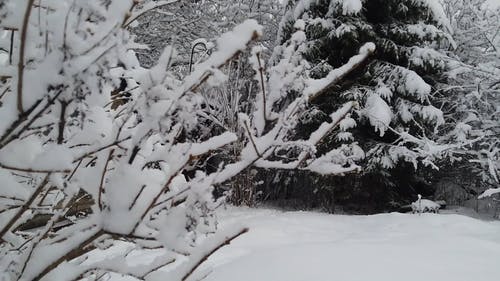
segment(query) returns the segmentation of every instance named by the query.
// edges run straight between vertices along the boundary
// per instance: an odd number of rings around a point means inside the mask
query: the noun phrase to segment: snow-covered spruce
[[[444,8],[438,1],[392,0],[359,1],[355,0],[290,0],[280,26],[279,44],[274,53],[275,57],[285,53],[301,63],[301,68],[294,70],[305,79],[324,79],[331,75],[331,70],[338,68],[350,60],[354,54],[368,42],[373,42],[376,48],[372,55],[351,75],[311,102],[315,108],[314,115],[308,112],[296,127],[296,138],[304,138],[334,111],[347,102],[356,102],[360,107],[348,116],[355,122],[339,136],[331,134],[325,138],[318,154],[341,145],[360,148],[364,151],[361,163],[362,173],[331,181],[309,174],[310,182],[319,182],[328,190],[335,190],[341,194],[348,192],[351,198],[368,194],[377,210],[391,208],[391,202],[411,202],[415,192],[412,187],[427,183],[421,180],[424,172],[430,169],[438,170],[441,165],[457,159],[454,155],[460,153],[472,143],[477,142],[477,137],[468,135],[460,139],[451,137],[449,129],[457,124],[457,120],[449,113],[458,109],[446,106],[452,99],[449,91],[442,97],[450,61],[445,52],[447,47],[454,48],[456,44],[451,35],[452,30]],[[283,94],[278,98],[283,103],[292,102],[295,91],[301,91],[300,83],[295,83],[295,87],[288,89],[289,95]],[[295,178],[289,182],[301,181],[304,174],[285,173],[284,177]],[[357,186],[359,193],[355,195],[346,190],[351,186]],[[298,45],[293,51],[288,46],[294,43]],[[310,186],[310,190],[316,190],[316,186]]]

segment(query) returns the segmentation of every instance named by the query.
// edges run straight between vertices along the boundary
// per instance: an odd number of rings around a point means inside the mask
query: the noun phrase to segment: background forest
[[[190,64],[202,60],[213,46],[210,42],[217,32],[231,27],[244,18],[256,18],[266,29],[259,43],[263,45],[263,57],[269,60],[268,64],[274,64],[300,23],[306,37],[295,52],[305,59],[303,74],[315,78],[323,78],[332,70],[342,65],[366,42],[374,42],[377,48],[367,65],[328,90],[324,97],[313,101],[300,117],[292,138],[304,139],[323,122],[329,119],[329,114],[347,101],[356,101],[363,107],[350,114],[353,126],[325,136],[315,154],[337,147],[353,145],[362,150],[363,156],[356,163],[363,169],[340,177],[302,170],[250,168],[220,190],[231,190],[231,203],[253,205],[262,202],[289,208],[318,208],[329,212],[368,213],[397,210],[415,200],[418,194],[453,205],[473,207],[482,212],[498,213],[498,204],[492,199],[476,200],[481,193],[498,185],[498,114],[499,95],[498,71],[499,18],[494,1],[444,1],[442,6],[425,1],[369,1],[365,4],[359,1],[290,1],[283,7],[274,1],[193,1],[175,4],[168,15],[160,11],[152,11],[139,20],[133,29],[138,41],[150,47],[146,51],[138,51],[141,64],[149,66],[163,46],[175,41],[179,48],[179,59],[176,65],[180,74],[187,72]],[[202,89],[208,103],[207,114],[210,133],[227,128],[238,130],[237,118],[233,113],[238,110],[250,111],[260,87],[251,66],[244,55],[225,69],[229,76],[224,89]],[[216,156],[198,163],[207,169],[213,169],[223,160]],[[297,149],[291,147],[275,156],[285,161],[292,158]],[[379,110],[379,105],[391,111],[386,114],[369,112]],[[402,134],[403,130],[417,139],[410,140]],[[233,146],[225,155],[235,154]]]

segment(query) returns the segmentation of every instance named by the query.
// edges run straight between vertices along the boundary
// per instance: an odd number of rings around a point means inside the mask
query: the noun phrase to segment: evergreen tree
[[[428,183],[421,177],[440,165],[439,159],[450,154],[454,148],[463,145],[467,140],[454,144],[437,143],[439,136],[450,132],[441,129],[448,120],[441,110],[443,100],[434,98],[446,81],[445,73],[447,69],[446,56],[440,51],[454,44],[450,34],[450,27],[439,1],[418,0],[300,0],[288,2],[278,35],[278,44],[285,45],[298,25],[303,25],[307,40],[297,51],[309,63],[304,75],[315,78],[322,78],[332,69],[338,68],[357,52],[364,43],[373,42],[377,48],[368,64],[359,66],[357,71],[343,78],[342,82],[312,101],[312,109],[305,114],[296,128],[296,136],[299,140],[327,118],[330,113],[347,101],[356,101],[361,107],[352,114],[349,126],[339,126],[340,133],[324,139],[320,148],[326,150],[340,144],[358,144],[364,151],[363,172],[340,178],[320,178],[313,174],[306,174],[315,192],[324,188],[333,190],[334,201],[345,204],[352,204],[357,211],[361,202],[365,207],[364,212],[389,208],[389,203],[408,201],[419,193],[429,196],[434,192]],[[274,56],[279,56],[284,47],[277,46]],[[300,175],[301,179],[295,179],[291,182],[304,181],[304,175]],[[285,173],[284,177],[294,177],[293,173]]]

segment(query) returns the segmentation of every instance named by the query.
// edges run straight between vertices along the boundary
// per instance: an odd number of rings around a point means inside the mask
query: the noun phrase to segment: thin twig
[[[113,156],[114,150],[115,149],[111,149],[109,152],[105,165],[103,169],[100,181],[98,197],[98,202],[99,210],[103,211],[102,210],[103,205],[102,204],[102,194],[105,193],[104,188],[104,183],[105,175],[107,171],[108,166]]]
[[[12,133],[25,121],[26,121],[29,116],[38,106],[43,100],[44,99],[39,99],[33,106],[12,123],[0,138],[0,148],[4,148],[2,147],[5,146],[3,142],[9,137],[11,133]]]
[[[114,142],[99,148],[92,151],[86,153],[78,157],[74,160],[73,159],[73,163],[75,163],[89,156],[99,152],[113,146],[115,146],[127,140],[131,139],[131,137],[129,136],[123,139],[114,141]]]
[[[58,126],[58,135],[57,142],[58,144],[62,144],[64,140],[64,130],[66,121],[65,118],[67,108],[68,104],[72,101],[67,102],[69,101],[60,100],[61,107],[60,118]]]
[[[152,10],[157,9],[164,6],[169,5],[173,3],[180,1],[178,0],[171,0],[171,1],[160,3],[153,6],[147,9],[140,11],[135,15],[132,15],[131,13],[135,5],[131,8],[129,13],[124,20],[123,25],[122,23],[122,28],[127,28],[130,24],[136,20],[141,17],[148,12]]]
[[[15,30],[11,30],[10,44],[9,53],[9,65],[12,65],[12,61],[13,51],[14,40]]]
[[[27,39],[27,33],[29,22],[30,14],[31,16],[32,7],[34,0],[28,0],[28,1],[24,17],[23,22],[20,38],[20,46],[19,51],[20,51],[18,60],[19,60],[18,64],[17,97],[17,107],[19,115],[21,115],[24,113],[23,106],[23,87],[25,55]]]
[[[0,199],[6,199],[16,201],[20,201],[24,202],[24,199],[19,198],[11,196],[0,195]]]
[[[7,86],[4,90],[0,95],[0,101],[6,93],[10,90],[10,86]],[[1,106],[1,102],[0,104]]]
[[[134,207],[138,200],[140,196],[146,187],[146,185],[142,185],[140,190],[137,194],[129,207],[129,212]]]
[[[175,262],[177,260],[173,258],[153,268],[147,272],[143,274],[142,274],[141,278],[145,279],[146,276],[156,271],[157,271],[162,268]]]
[[[9,135],[15,131],[23,122],[27,120],[29,113],[30,115],[43,100],[38,101],[27,111],[20,115],[18,119],[12,124],[0,140],[0,149],[4,147],[11,142],[19,138],[22,133],[29,128],[35,121],[41,117],[46,110],[50,107],[63,91],[61,88],[58,93],[55,94],[52,98],[48,98],[47,102],[44,107],[29,120],[18,132],[13,135],[9,137]]]
[[[72,249],[68,250],[66,254],[62,256],[48,266],[44,268],[44,270],[35,277],[34,276],[33,281],[37,281],[40,280],[58,266],[63,262],[71,260],[84,254],[92,250],[94,248],[89,246],[97,240],[104,234],[104,230],[98,230],[97,232],[81,243],[75,245]]]
[[[247,132],[249,138],[256,153],[259,157],[263,157],[257,148],[256,144],[254,140],[248,125],[246,121],[246,119],[243,123]]]
[[[264,69],[262,65],[260,55],[262,53],[258,52],[256,55],[258,63],[259,69],[261,89],[262,90],[263,108],[263,116],[265,122],[267,120],[266,107],[266,96],[264,80]]]
[[[70,181],[80,166],[83,161],[83,159],[81,159],[71,173],[66,180],[68,182]]]
[[[218,250],[223,247],[230,244],[233,240],[245,233],[249,230],[248,228],[244,228],[239,232],[229,237],[224,241],[222,243],[218,245],[209,252],[202,257],[190,270],[190,271],[183,276],[181,280],[184,281],[191,276],[198,267],[204,262],[213,254]]]
[[[126,24],[128,20],[131,16],[131,14],[133,10],[140,2],[140,0],[133,0],[132,4],[129,9],[129,11],[127,11],[121,25],[123,29],[125,26],[126,28]]]
[[[0,163],[0,167],[4,169],[15,171],[33,173],[70,173],[71,171],[72,170],[66,169],[42,169],[28,168],[16,167]]]
[[[27,201],[9,221],[2,229],[0,232],[0,240],[3,240],[3,237],[17,221],[22,215],[25,211],[29,209],[29,208],[33,202],[35,200],[45,187],[49,181],[50,174],[47,174],[42,182],[41,182],[33,193]]]

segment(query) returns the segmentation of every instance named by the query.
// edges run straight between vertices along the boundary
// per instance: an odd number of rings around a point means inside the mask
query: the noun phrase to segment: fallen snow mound
[[[437,203],[431,200],[425,199],[421,199],[416,201],[411,204],[413,214],[414,213],[438,213],[441,206]]]

